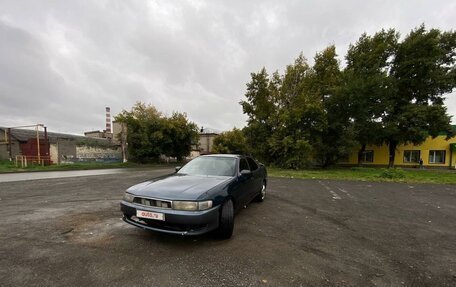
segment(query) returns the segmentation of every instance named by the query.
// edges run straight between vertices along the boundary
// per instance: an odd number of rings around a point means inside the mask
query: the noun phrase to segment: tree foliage
[[[175,112],[168,118],[161,113],[153,106],[141,102],[137,102],[130,111],[124,110],[114,118],[115,120],[127,124],[127,135],[128,149],[130,160],[140,162],[144,162],[157,160],[160,155],[175,157],[179,160],[190,153],[192,144],[195,144],[198,138],[198,127],[192,122],[188,121],[186,114]]]
[[[257,74],[253,73],[251,82],[247,84],[246,100],[241,102],[244,111],[249,117],[247,126],[244,131],[248,143],[251,147],[255,157],[263,161],[277,165],[292,168],[299,168],[310,164],[312,159],[311,155],[310,132],[314,125],[314,120],[319,111],[315,109],[318,105],[305,88],[307,84],[305,80],[308,76],[310,69],[305,58],[301,54],[292,65],[287,66],[285,73],[282,77],[276,71],[270,78],[264,68]]]
[[[394,164],[396,146],[402,143],[409,143],[417,144],[421,143],[429,136],[436,137],[441,131],[445,131],[448,136],[454,135],[450,125],[451,118],[448,114],[443,102],[445,93],[451,93],[456,86],[456,32],[442,32],[437,29],[426,30],[425,25],[421,26],[411,31],[398,46],[392,65],[390,76],[393,83],[393,92],[385,99],[386,109],[382,118],[384,142],[389,145],[390,157],[390,167]]]
[[[243,154],[250,154],[247,144],[246,138],[241,130],[233,127],[233,130],[222,133],[215,138],[212,152],[215,153]]]
[[[453,135],[448,114],[443,103],[444,95],[452,92],[456,85],[456,35],[454,31],[442,32],[437,29],[427,30],[423,25],[411,31],[401,42],[399,33],[392,29],[379,31],[372,36],[364,34],[348,49],[345,68],[341,70],[334,44],[315,55],[313,67],[309,65],[302,54],[292,64],[287,66],[283,75],[276,72],[269,76],[265,68],[256,73],[251,73],[251,80],[247,85],[246,99],[240,102],[244,112],[248,117],[247,125],[243,130],[247,142],[255,156],[267,163],[290,168],[298,168],[311,165],[327,166],[348,155],[358,145],[360,156],[368,144],[388,144],[390,151],[390,166],[393,162],[397,145],[409,143],[418,144],[422,142],[429,136],[436,136],[443,131],[449,136]]]
[[[276,112],[276,108],[274,105],[275,100],[272,98],[274,94],[270,91],[274,88],[269,81],[269,77],[264,67],[262,70],[257,73],[251,73],[251,80],[247,85],[246,100],[241,102],[244,113],[249,116],[248,124],[244,131],[246,136],[247,143],[252,147],[255,147],[256,156],[263,161],[270,162],[271,158],[266,140],[272,136],[272,128],[276,126],[274,123],[274,116],[278,116],[273,112]],[[256,140],[261,139],[261,141]]]
[[[346,92],[349,97],[349,102],[353,104],[351,111],[356,133],[356,139],[361,144],[361,153],[366,144],[387,144],[389,148],[389,166],[393,166],[396,152],[396,147],[400,144],[410,143],[417,144],[421,143],[429,136],[435,137],[441,132],[447,132],[448,137],[452,135],[450,119],[443,104],[443,95],[452,91],[456,85],[455,68],[456,33],[452,32],[442,32],[436,29],[426,30],[425,25],[421,26],[411,31],[400,43],[398,33],[393,30],[383,30],[372,36],[362,35],[355,45],[351,45],[347,54],[347,67],[345,71],[347,87]]]
[[[341,98],[340,88],[341,82],[341,73],[334,46],[330,46],[316,55],[314,66],[310,66],[303,55],[299,55],[292,65],[287,66],[283,76],[276,72],[269,78],[264,68],[257,74],[252,74],[252,80],[248,85],[248,90],[245,101],[241,102],[245,112],[249,117],[248,124],[244,131],[250,145],[255,156],[267,162],[278,166],[290,168],[300,168],[316,164],[326,166],[334,162],[340,157],[348,153],[348,149],[352,146],[350,130],[347,126],[348,117],[341,106],[344,102]],[[258,78],[260,78],[263,89],[249,89],[253,86],[258,86]],[[333,138],[344,142],[342,144],[334,144]],[[257,96],[261,90],[261,97]],[[263,132],[258,134],[259,129]],[[261,148],[256,147],[261,144]]]
[[[386,99],[393,95],[393,84],[392,80],[389,76],[393,58],[398,44],[399,34],[392,30],[381,30],[371,37],[364,33],[354,45],[350,45],[346,57],[347,65],[344,72],[344,80],[343,93],[347,103],[351,103],[348,109],[352,121],[355,139],[359,144],[358,163],[360,163],[362,155],[367,144],[382,144],[384,140],[382,133],[383,128],[382,117],[385,112],[387,103]]]
[[[326,167],[336,162],[342,157],[347,156],[356,144],[353,138],[353,127],[350,122],[349,103],[346,96],[342,91],[342,74],[336,52],[336,47],[333,45],[328,47],[321,52],[316,54],[310,80],[311,85],[310,88],[311,92],[322,106],[322,116],[321,125],[319,131],[312,136],[314,143],[313,142],[314,155],[319,165]]]

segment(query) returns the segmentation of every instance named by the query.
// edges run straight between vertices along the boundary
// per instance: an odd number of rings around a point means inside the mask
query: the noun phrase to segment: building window
[[[405,150],[404,153],[403,162],[406,163],[419,163],[421,157],[420,156],[420,151],[418,150]]]
[[[429,163],[434,164],[444,164],[445,162],[445,150],[431,150],[429,153]]]
[[[361,161],[367,163],[372,163],[374,158],[374,151],[372,150],[367,150],[363,152],[361,156]]]

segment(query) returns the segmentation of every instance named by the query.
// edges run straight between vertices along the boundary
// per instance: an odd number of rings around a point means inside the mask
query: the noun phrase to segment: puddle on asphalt
[[[114,232],[124,226],[124,223],[119,216],[113,216],[111,213],[102,215],[90,213],[85,213],[79,214],[65,216],[58,220],[58,231],[65,241],[73,242],[73,243],[96,247],[104,247],[113,243],[115,236]]]

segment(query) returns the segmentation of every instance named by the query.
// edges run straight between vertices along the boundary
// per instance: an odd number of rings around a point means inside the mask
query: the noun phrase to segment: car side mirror
[[[181,168],[181,166],[176,166],[175,169],[176,174]]]
[[[251,174],[251,171],[249,170],[247,170],[243,169],[245,170],[241,170],[240,174],[243,176]]]

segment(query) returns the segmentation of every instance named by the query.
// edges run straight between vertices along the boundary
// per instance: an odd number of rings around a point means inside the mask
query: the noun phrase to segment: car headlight
[[[208,209],[212,207],[212,202],[213,201],[210,200],[206,201],[197,201],[199,202],[193,201],[173,201],[172,204],[172,208],[176,210],[193,211],[200,210],[204,210]]]
[[[134,201],[134,196],[132,194],[128,193],[124,193],[123,200],[127,202],[131,202],[130,203]]]
[[[200,210],[204,210],[208,209],[212,207],[212,200],[207,200],[209,201],[202,201],[198,202],[198,209]]]

